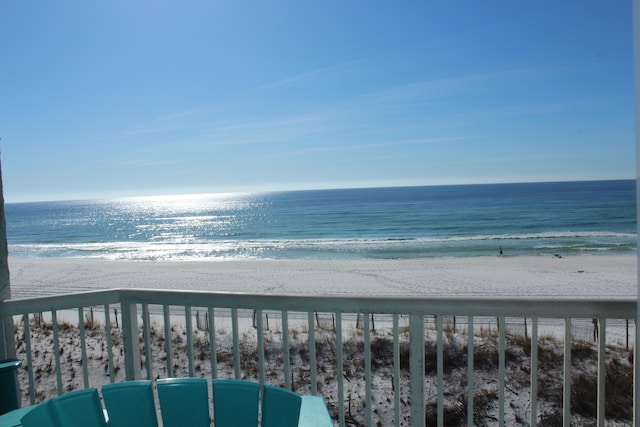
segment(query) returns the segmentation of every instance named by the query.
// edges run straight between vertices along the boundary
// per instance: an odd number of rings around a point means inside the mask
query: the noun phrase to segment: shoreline
[[[167,261],[157,262],[97,260],[66,258],[9,258],[12,299],[16,299],[115,288],[192,290],[255,293],[279,295],[339,295],[416,296],[507,297],[637,299],[637,254],[624,255],[584,255],[559,257],[550,255],[453,257],[398,259],[321,260],[306,259],[284,260]]]

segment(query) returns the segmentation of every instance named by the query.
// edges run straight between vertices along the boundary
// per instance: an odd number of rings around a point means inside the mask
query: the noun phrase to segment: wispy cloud
[[[311,81],[315,81],[328,78],[351,68],[355,65],[363,62],[359,60],[353,60],[355,61],[350,61],[317,68],[309,71],[290,76],[281,80],[256,88],[259,90],[265,90],[294,85],[305,83]]]
[[[369,92],[361,97],[367,101],[384,102],[408,98],[420,98],[426,95],[460,93],[476,87],[478,83],[497,82],[504,83],[507,79],[520,78],[529,78],[548,73],[549,69],[516,69],[464,75],[446,77],[393,86]]]
[[[451,136],[447,137],[427,138],[399,140],[401,139],[388,140],[374,143],[325,146],[319,146],[291,151],[286,154],[291,155],[296,155],[305,153],[324,152],[338,152],[362,150],[368,150],[377,148],[392,147],[415,145],[424,145],[444,143],[455,142],[476,139],[476,137],[470,136]]]
[[[320,104],[309,104],[304,112],[295,111],[293,106],[279,104],[273,110],[258,108],[252,112],[212,107],[208,109],[196,108],[173,112],[155,118],[129,131],[128,136],[136,136],[161,133],[174,133],[157,144],[170,144],[184,149],[201,150],[222,145],[281,144],[295,143],[302,148],[277,155],[285,155],[331,151],[364,150],[378,147],[417,144],[431,144],[473,138],[459,133],[449,127],[471,122],[468,115],[478,114],[478,116],[513,114],[531,114],[533,110],[546,111],[561,110],[562,106],[523,106],[519,109],[491,109],[484,106],[476,111],[439,110],[435,108],[439,98],[458,95],[476,88],[487,88],[489,82],[503,83],[507,79],[529,79],[550,72],[543,69],[516,69],[441,78],[371,90],[363,94],[344,95]],[[284,79],[261,88],[266,89],[281,87],[323,77],[354,66],[359,60],[320,68]],[[410,131],[418,138],[403,139],[399,136]],[[455,136],[436,138],[430,136],[451,134]],[[425,118],[416,122],[416,113]],[[396,135],[397,139],[381,135]],[[362,141],[377,141],[363,144]],[[431,132],[434,127],[440,130]],[[334,145],[327,145],[332,140]]]
[[[208,127],[208,132],[217,132],[221,133],[228,132],[236,132],[260,130],[278,128],[307,126],[322,120],[322,117],[318,115],[297,115],[293,116],[276,117],[271,119],[253,120],[245,120],[241,119],[222,121],[213,124]]]
[[[122,166],[130,166],[151,167],[160,166],[173,165],[181,163],[180,161],[176,160],[171,160],[149,159],[131,159],[120,162]]]
[[[192,109],[181,111],[172,112],[150,119],[148,122],[140,124],[123,132],[127,136],[131,136],[172,132],[179,131],[201,126],[201,118],[205,115],[211,112],[203,109]]]
[[[336,130],[336,124],[332,122],[331,118],[322,113],[304,115],[285,115],[262,119],[248,118],[217,122],[207,128],[205,144],[209,146],[222,145],[262,144],[275,142],[282,143],[301,138],[330,133]]]

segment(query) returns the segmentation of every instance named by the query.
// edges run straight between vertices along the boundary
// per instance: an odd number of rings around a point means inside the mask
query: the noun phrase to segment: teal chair
[[[268,385],[263,386],[262,415],[262,427],[297,427],[299,422],[300,410],[302,400],[300,396],[286,389]]]
[[[60,395],[53,400],[54,410],[58,421],[62,427],[107,427],[107,425],[97,389],[93,388],[87,388],[73,391]]]
[[[206,379],[202,378],[172,378],[156,380],[156,381],[162,421],[164,427],[209,427],[210,425],[208,394],[208,384]]]
[[[102,387],[102,394],[109,420],[108,425],[112,427],[157,427],[158,424],[152,386],[152,382],[148,380],[140,380],[138,381],[129,381],[107,384]]]
[[[62,427],[62,425],[57,421],[53,406],[54,405],[53,400],[47,400],[35,406],[21,418],[20,422],[23,427]]]
[[[258,425],[259,385],[252,382],[237,380],[213,380],[213,396],[214,418],[216,427],[254,427]]]

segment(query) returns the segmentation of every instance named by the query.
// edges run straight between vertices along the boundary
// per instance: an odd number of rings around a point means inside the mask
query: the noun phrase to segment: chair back
[[[47,400],[37,405],[23,416],[20,422],[23,427],[62,427],[57,421],[54,410],[52,400]]]
[[[171,378],[167,379],[160,379],[156,381],[162,421],[164,427],[182,427],[186,426],[195,427],[209,427],[211,423],[209,413],[208,388],[207,380],[203,378]]]
[[[299,423],[300,426],[326,426],[331,427],[334,425],[325,402],[323,398],[319,396],[303,395],[305,396],[301,396],[302,401],[301,403]]]
[[[140,380],[138,381],[129,381],[107,384],[102,387],[102,394],[106,409],[108,414],[110,427],[157,427],[158,425],[152,385],[152,382],[148,380]]]
[[[65,393],[53,399],[55,413],[61,426],[66,427],[107,427],[107,425],[97,389],[95,388],[86,388]]]
[[[252,382],[237,380],[213,380],[213,395],[214,417],[216,427],[254,427],[258,425],[259,385]]]
[[[297,427],[299,422],[301,404],[302,400],[297,394],[289,390],[269,385],[265,385],[263,388],[262,413],[262,427]]]

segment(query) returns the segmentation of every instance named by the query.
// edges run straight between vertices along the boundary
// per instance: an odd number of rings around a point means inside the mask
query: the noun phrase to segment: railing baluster
[[[597,423],[599,427],[605,427],[605,400],[606,366],[606,318],[602,318],[598,318],[598,358],[597,381]]]
[[[443,316],[441,315],[436,316],[437,356],[437,396],[436,400],[437,414],[437,423],[439,427],[443,427],[444,420],[444,401],[443,390],[444,386],[443,375],[444,370],[443,366],[444,353],[443,349],[444,345],[443,332]]]
[[[530,425],[534,426],[538,425],[537,420],[537,412],[538,372],[538,317],[532,317],[531,346],[530,356],[531,360],[530,367],[531,365],[530,374],[530,398],[531,412]]]
[[[240,379],[240,356],[239,343],[238,320],[238,312],[237,308],[232,308],[232,336],[233,342],[234,364],[234,371],[235,379]]]
[[[338,390],[338,419],[340,427],[344,427],[345,423],[345,417],[344,404],[345,400],[344,387],[344,365],[343,344],[342,321],[342,312],[335,312],[336,320],[336,370]]]
[[[190,378],[194,376],[194,363],[193,340],[192,312],[190,304],[185,307],[185,316],[186,326],[187,342],[186,344],[187,348],[188,370]]]
[[[83,306],[78,308],[79,324],[79,330],[81,351],[81,355],[83,376],[83,382],[84,388],[89,388],[88,367],[87,359],[86,342],[85,328],[84,315],[84,310]]]
[[[122,316],[122,330],[124,349],[125,374],[127,380],[136,380],[141,379],[139,334],[137,316],[137,304],[123,301],[121,304]]]
[[[151,343],[150,334],[151,326],[149,309],[148,308],[148,304],[144,303],[146,304],[142,304],[143,331],[143,336],[145,351],[145,357],[146,379],[153,379],[153,374],[152,370],[153,366],[152,359]]]
[[[499,383],[498,424],[501,427],[505,425],[505,351],[506,333],[505,316],[499,316],[499,367],[498,371]]]
[[[256,316],[257,339],[258,351],[258,361],[259,383],[260,387],[262,388],[265,382],[265,357],[264,348],[263,325],[263,321],[262,317],[263,313],[261,309],[255,310]]]
[[[365,381],[365,396],[366,418],[366,426],[372,426],[372,406],[373,398],[372,400],[371,379],[371,348],[370,327],[369,316],[373,315],[369,313],[363,313],[364,343],[364,359]]]
[[[563,371],[563,427],[570,427],[571,423],[571,364],[572,320],[569,318],[565,318],[564,348]]]
[[[25,313],[23,316],[25,343],[26,356],[27,358],[29,389],[29,396],[30,404],[33,405],[35,404],[35,389],[34,376],[33,374],[34,370],[32,354],[31,341],[30,329],[29,320],[29,313]]]
[[[174,377],[172,355],[172,337],[171,324],[170,305],[163,305],[163,311],[165,338],[165,347],[166,363],[167,377]]]
[[[110,308],[109,304],[104,304],[105,322],[106,345],[109,374],[109,378],[111,383],[115,382],[115,377],[113,355],[111,331],[110,312]]]
[[[424,332],[425,332],[423,315],[417,314],[410,314],[410,341],[409,345],[410,365],[409,363],[410,373],[410,403],[411,401],[410,412],[411,416],[410,425],[414,427],[425,427],[425,410],[424,387],[425,370],[424,369]]]
[[[393,372],[394,408],[394,426],[400,426],[400,372],[401,374],[400,365],[400,351],[399,328],[399,315],[396,313],[393,314],[393,346],[394,350],[393,355]]]
[[[281,313],[282,335],[282,350],[283,354],[284,376],[284,380],[285,388],[291,389],[290,368],[290,361],[289,338],[288,315],[288,311],[284,311]]]
[[[213,380],[217,379],[217,350],[215,332],[215,328],[214,307],[208,307],[208,322],[207,326],[208,330],[210,347],[211,371],[212,379]]]
[[[318,391],[317,386],[317,367],[316,352],[315,335],[315,331],[314,312],[308,312],[308,343],[309,349],[310,369],[311,391],[311,395],[317,395]]]
[[[468,316],[467,339],[467,427],[473,427],[474,403],[474,316]]]
[[[57,390],[58,394],[63,393],[62,385],[61,370],[60,357],[59,336],[58,332],[57,311],[52,309],[52,323],[53,333],[54,355],[56,370],[56,378]]]

